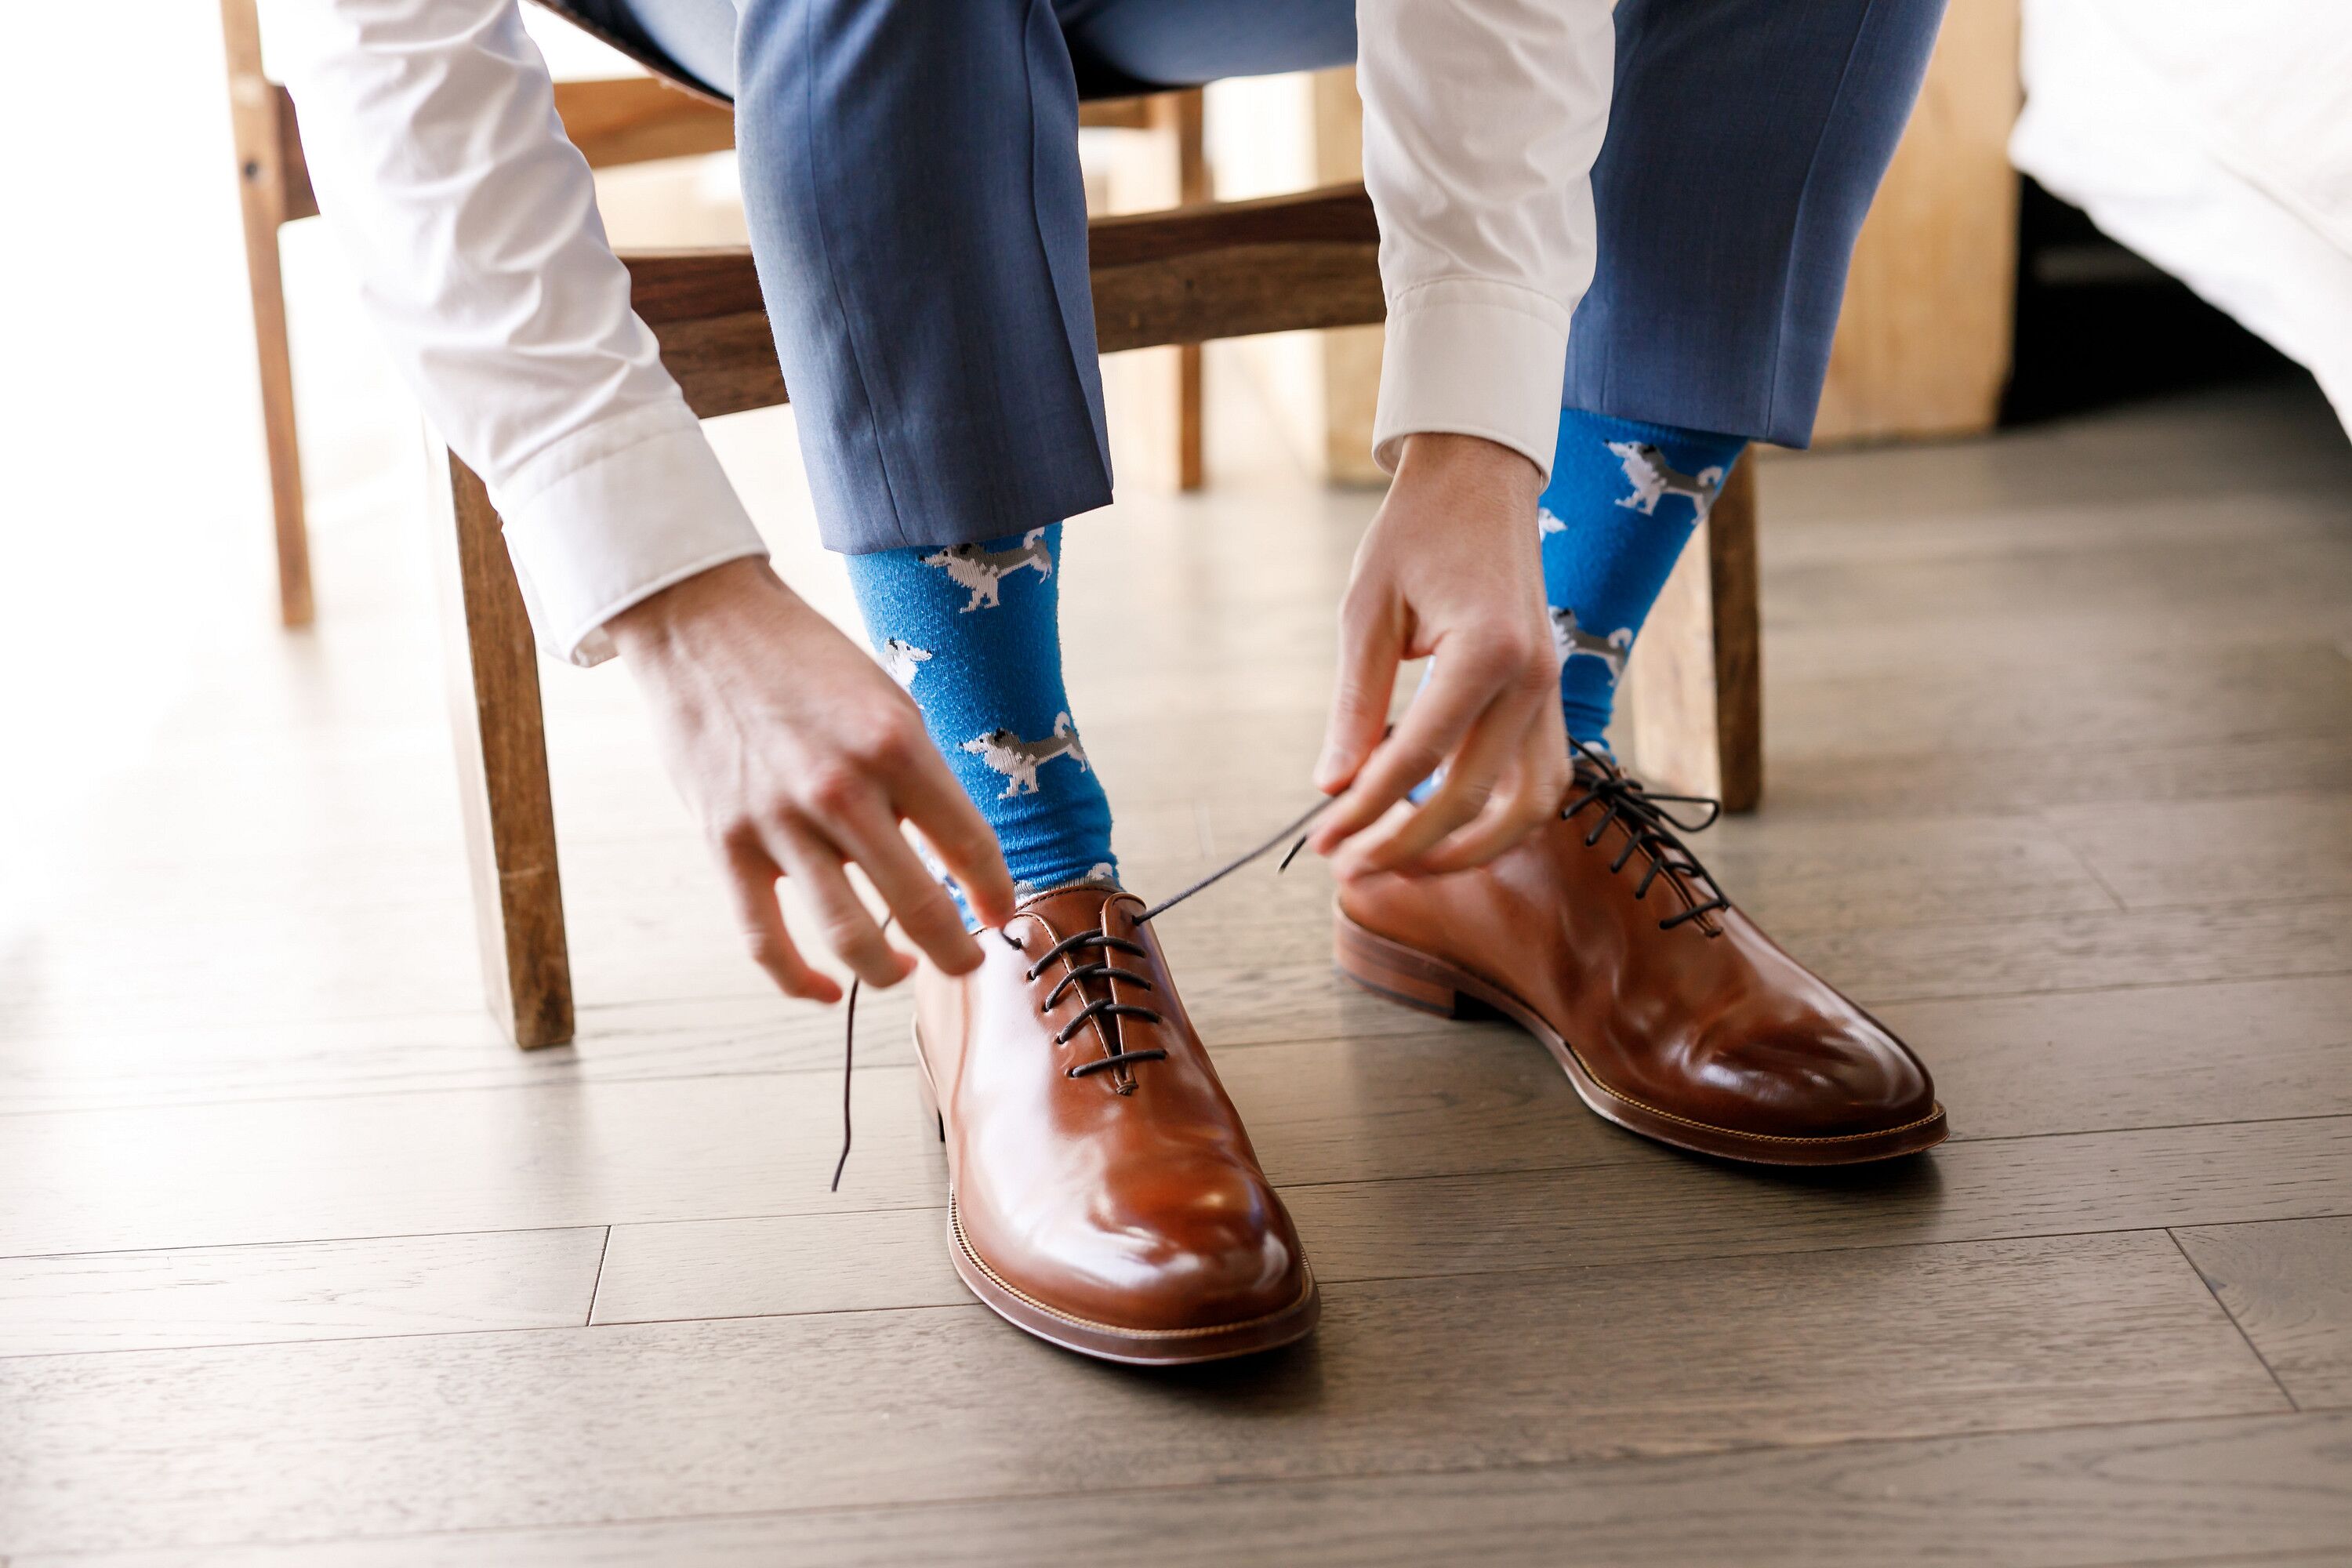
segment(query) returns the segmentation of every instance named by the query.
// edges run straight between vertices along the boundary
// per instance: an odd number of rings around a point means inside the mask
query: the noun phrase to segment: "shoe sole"
[[[1129,1365],[1160,1366],[1189,1365],[1256,1354],[1296,1342],[1312,1333],[1320,1320],[1319,1289],[1309,1268],[1299,1299],[1274,1313],[1233,1323],[1172,1330],[1139,1329],[1085,1319],[1047,1307],[1004,1280],[977,1252],[961,1226],[952,1180],[948,1194],[947,1239],[951,1261],[961,1279],[979,1301],[1014,1326],[1061,1349],[1098,1360]],[[944,1144],[945,1124],[917,1028],[915,1035],[918,1092],[927,1117]]]
[[[1580,1100],[1597,1115],[1627,1130],[1674,1147],[1724,1159],[1760,1164],[1815,1166],[1864,1163],[1916,1153],[1943,1142],[1948,1131],[1940,1103],[1926,1117],[1899,1126],[1863,1133],[1814,1137],[1760,1134],[1706,1123],[1654,1107],[1613,1089],[1592,1072],[1572,1046],[1529,1005],[1497,984],[1455,964],[1375,934],[1335,909],[1335,963],[1340,974],[1364,990],[1406,1006],[1447,1017],[1460,1017],[1483,1011],[1500,1015],[1542,1043],[1563,1069]]]

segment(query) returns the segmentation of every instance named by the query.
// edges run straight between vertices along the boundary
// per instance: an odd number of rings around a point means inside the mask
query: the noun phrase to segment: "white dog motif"
[[[1054,565],[1049,548],[1043,542],[1044,528],[1029,531],[1016,548],[992,552],[975,543],[948,547],[920,558],[922,564],[942,568],[953,582],[968,590],[971,596],[961,614],[999,605],[1002,582],[1007,574],[1025,567],[1034,568],[1042,579],[1052,577]]]
[[[904,689],[910,691],[920,665],[933,658],[931,652],[916,647],[901,638],[892,637],[887,639],[882,651],[881,661],[889,676]]]
[[[1566,531],[1567,524],[1563,520],[1547,509],[1538,507],[1538,538]]]
[[[1633,487],[1633,493],[1616,504],[1654,516],[1659,500],[1669,494],[1685,496],[1693,501],[1697,521],[1704,522],[1725,480],[1726,471],[1721,466],[1708,466],[1695,475],[1685,475],[1674,468],[1660,447],[1651,443],[1607,442],[1607,447],[1620,460],[1626,479]]]
[[[1011,799],[1020,795],[1038,793],[1038,770],[1045,763],[1065,755],[1076,762],[1081,771],[1087,771],[1088,762],[1068,712],[1057,713],[1051,736],[1035,741],[1024,741],[1012,731],[1002,728],[963,742],[960,749],[981,757],[992,769],[1006,776],[1010,782],[998,799]]]
[[[1612,685],[1620,679],[1634,636],[1630,628],[1619,628],[1602,637],[1582,630],[1572,609],[1553,606],[1549,611],[1555,645],[1563,666],[1572,658],[1580,655],[1600,658],[1607,665]]]

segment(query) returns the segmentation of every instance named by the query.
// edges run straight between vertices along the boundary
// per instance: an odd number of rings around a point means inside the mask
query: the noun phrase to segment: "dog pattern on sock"
[[[1633,487],[1631,494],[1618,500],[1617,505],[1654,516],[1659,501],[1667,495],[1680,495],[1691,500],[1697,523],[1705,521],[1727,476],[1724,467],[1707,466],[1693,476],[1676,470],[1658,446],[1648,443],[1612,441],[1605,445],[1619,458],[1626,479]]]
[[[1115,867],[1108,800],[1079,735],[1064,680],[1055,609],[1060,587],[1060,523],[957,544],[921,544],[853,555],[844,562],[877,662],[916,702],[929,739],[996,838],[1013,881],[1045,889],[1076,886],[1096,868]],[[950,881],[971,924],[971,905]]]
[[[1538,506],[1538,539],[1565,531],[1568,523],[1548,509]]]
[[[1563,666],[1577,656],[1598,658],[1606,665],[1612,686],[1620,679],[1635,634],[1629,628],[1618,628],[1602,637],[1582,629],[1573,610],[1560,605],[1549,609],[1555,648]]]
[[[961,614],[1000,605],[1003,579],[1020,569],[1034,568],[1042,579],[1053,576],[1054,564],[1049,546],[1045,542],[1045,528],[1024,533],[1019,545],[1002,551],[990,551],[979,544],[962,544],[948,547],[920,557],[920,563],[943,570],[949,577],[971,595]]]
[[[902,638],[893,637],[886,639],[881,651],[881,660],[887,672],[902,689],[911,692],[920,666],[934,658],[931,652],[915,646]]]
[[[1011,781],[997,798],[1003,800],[1039,793],[1039,770],[1045,763],[1065,756],[1077,763],[1080,773],[1088,771],[1088,762],[1068,712],[1057,713],[1051,736],[1026,742],[1011,730],[1001,728],[962,742],[961,750],[978,756],[991,768]]]

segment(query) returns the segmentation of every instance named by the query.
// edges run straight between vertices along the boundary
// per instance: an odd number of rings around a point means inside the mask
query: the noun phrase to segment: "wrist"
[[[725,562],[664,588],[612,617],[605,625],[615,647],[626,661],[641,662],[676,649],[698,627],[723,621],[748,605],[762,605],[773,611],[777,598],[798,602],[764,558],[750,557]]]
[[[1393,481],[1400,487],[1442,486],[1455,494],[1466,489],[1519,500],[1531,508],[1542,489],[1542,471],[1521,452],[1482,437],[1446,432],[1417,432],[1403,437]]]

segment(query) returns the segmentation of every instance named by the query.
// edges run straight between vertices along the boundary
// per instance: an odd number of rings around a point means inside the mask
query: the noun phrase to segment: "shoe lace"
[[[1156,984],[1150,976],[1110,961],[1116,952],[1148,957],[1148,950],[1140,943],[1110,933],[1107,914],[1102,926],[1074,933],[1055,942],[1024,971],[1024,978],[1034,983],[1055,961],[1072,953],[1100,954],[1097,963],[1073,964],[1038,1005],[1041,1014],[1054,1006],[1072,985],[1078,985],[1087,1004],[1053,1037],[1056,1045],[1065,1044],[1091,1020],[1106,1017],[1160,1025],[1167,1021],[1156,1009],[1087,992],[1082,983],[1094,978],[1108,984],[1113,977],[1156,992]],[[1277,874],[1287,868],[1306,842],[1306,828],[1336,797],[1319,799],[1281,830],[1171,897],[1134,915],[1132,923],[1139,928],[1229,875],[1257,860],[1290,837],[1296,839],[1276,867]],[[856,1008],[863,979],[853,978],[845,1007],[843,1095],[843,1143],[830,1187],[836,1193],[853,1142],[852,1092]],[[1066,1069],[1066,1077],[1077,1079],[1131,1064],[1167,1058],[1168,1051],[1159,1047],[1126,1049],[1124,1026],[1115,1023],[1107,1033],[1112,1048],[1105,1055]],[[1023,942],[1000,927],[993,933],[1011,948],[1024,951]]]
[[[1626,840],[1610,867],[1612,875],[1622,870],[1638,852],[1648,861],[1633,895],[1639,901],[1662,876],[1684,898],[1686,907],[1657,922],[1662,931],[1696,921],[1709,939],[1721,935],[1722,926],[1705,922],[1702,917],[1731,907],[1717,884],[1675,833],[1697,833],[1714,826],[1723,814],[1721,801],[1710,797],[1651,791],[1620,769],[1605,752],[1570,738],[1583,763],[1576,769],[1575,781],[1582,789],[1560,807],[1560,818],[1572,821],[1590,808],[1595,808],[1593,826],[1583,839],[1587,848],[1598,846],[1612,824],[1623,827]],[[1665,803],[1706,808],[1706,816],[1694,823],[1667,810]]]

